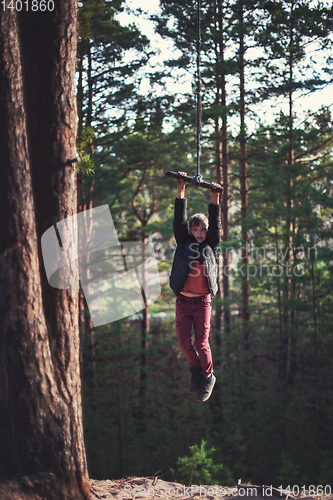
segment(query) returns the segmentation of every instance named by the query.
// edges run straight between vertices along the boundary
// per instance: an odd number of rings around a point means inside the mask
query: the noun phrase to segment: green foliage
[[[100,26],[103,26],[103,21],[108,18],[113,17],[116,10],[119,10],[121,4],[121,0],[113,0],[112,3],[104,0],[81,0],[79,3],[79,37],[84,40],[88,40],[94,36],[94,24],[96,24],[96,20],[100,21]]]
[[[93,175],[95,172],[95,167],[93,159],[91,157],[91,153],[87,150],[91,149],[91,145],[95,137],[94,131],[91,127],[87,127],[83,129],[81,136],[78,138],[77,145],[77,150],[80,160],[78,166],[78,173],[83,174]]]
[[[160,299],[150,307],[150,330],[142,347],[142,314],[94,330],[97,384],[92,384],[92,347],[83,345],[83,393],[85,428],[89,467],[93,478],[112,478],[160,473],[168,480],[170,466],[176,463],[176,477],[184,483],[233,483],[231,476],[260,484],[331,484],[333,436],[333,386],[331,374],[333,351],[333,294],[332,209],[333,205],[332,118],[329,107],[301,117],[283,112],[275,102],[276,115],[263,124],[256,118],[258,100],[276,96],[297,101],[303,90],[319,88],[325,80],[319,66],[325,58],[326,29],[331,30],[331,22],[324,10],[308,8],[308,2],[224,2],[222,29],[216,12],[217,2],[205,2],[202,7],[202,50],[203,140],[201,167],[205,180],[214,180],[219,174],[222,118],[228,117],[230,210],[228,239],[220,248],[235,249],[230,267],[230,295],[226,298],[231,310],[230,332],[222,325],[222,336],[213,315],[211,339],[217,383],[208,405],[198,405],[187,393],[189,371],[177,344],[174,313],[174,297],[167,283],[175,247],[172,235],[173,204],[176,190],[175,180],[163,177],[166,170],[195,172],[195,95],[160,95],[153,91],[170,77],[170,68],[182,68],[191,75],[195,64],[195,4],[189,0],[162,2],[162,14],[156,21],[158,32],[173,39],[181,53],[170,51],[176,57],[152,76],[149,94],[139,95],[140,71],[146,69],[148,43],[134,26],[120,27],[108,2],[84,0],[81,4],[80,56],[82,133],[78,148],[87,171],[95,170],[94,178],[85,175],[82,184],[84,203],[109,204],[120,240],[132,240],[148,235],[154,246],[164,280]],[[242,244],[239,178],[239,148],[237,132],[239,34],[244,30],[246,48],[257,45],[262,57],[258,59],[247,49],[247,106],[256,122],[247,139],[247,224],[249,248],[253,250],[246,270],[258,272],[248,276],[250,320],[245,334],[241,316],[242,276],[239,255]],[[188,214],[206,211],[210,193],[187,186]],[[323,55],[303,73],[309,61],[305,56],[315,35]],[[206,442],[192,446],[193,437],[204,428],[207,441],[217,448],[206,449]],[[227,76],[227,105],[221,105],[221,75]],[[222,41],[230,59],[222,62],[220,53]],[[244,23],[238,22],[237,7],[244,6]],[[91,141],[94,146],[94,167],[90,162]],[[120,2],[112,2],[113,9],[121,10]],[[290,264],[291,276],[286,275],[286,263]]]
[[[210,456],[216,451],[214,447],[208,450],[206,448],[206,441],[202,440],[199,448],[197,444],[189,447],[191,455],[178,458],[176,465],[176,476],[178,481],[182,484],[189,485],[195,484],[197,485],[202,484],[206,485],[211,484],[228,484],[232,481],[230,472],[221,464],[214,464],[213,460]]]

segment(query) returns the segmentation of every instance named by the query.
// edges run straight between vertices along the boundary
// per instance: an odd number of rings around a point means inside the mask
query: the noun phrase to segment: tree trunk
[[[0,39],[0,228],[0,348],[1,352],[0,379],[0,429],[0,475],[2,480],[18,476],[30,476],[29,492],[51,500],[60,499],[77,500],[90,498],[82,425],[79,362],[78,291],[54,289],[48,284],[42,261],[40,240],[45,230],[76,212],[76,168],[69,160],[75,158],[76,122],[75,90],[74,85],[77,31],[77,4],[75,0],[58,0],[52,12],[24,11],[18,22],[14,9],[1,10]],[[3,483],[0,488],[2,498],[6,497]],[[15,499],[21,495],[16,491]]]
[[[83,66],[84,60],[84,54],[82,53],[79,58],[78,67],[78,76],[77,95],[77,99],[78,121],[78,137],[80,137],[82,133],[83,129],[83,102],[84,98],[83,83],[83,74],[84,70]]]
[[[285,271],[283,297],[284,301],[283,312],[283,335],[281,349],[281,357],[280,361],[281,369],[280,373],[281,379],[288,384],[290,380],[291,338],[291,330],[292,312],[290,308],[290,300],[294,298],[291,296],[292,290],[289,275],[289,270],[291,266],[291,249],[293,246],[293,224],[292,219],[293,199],[292,195],[293,181],[294,159],[294,147],[293,143],[294,139],[293,99],[294,65],[294,29],[293,25],[294,9],[294,0],[292,0],[290,6],[289,52],[288,57],[289,80],[288,85],[289,114],[288,121],[288,155],[286,165],[287,169],[286,178],[286,212],[285,235],[285,242],[286,246],[284,259]]]
[[[97,386],[97,372],[96,359],[95,336],[95,332],[92,320],[86,300],[83,293],[83,299],[80,300],[81,291],[79,291],[79,312],[79,316],[83,317],[84,328],[82,328],[81,344],[83,348],[82,365],[82,378],[90,388],[95,389]],[[85,203],[83,206],[85,230],[85,233],[90,239],[93,226],[93,222],[90,210],[92,210],[93,206],[92,198],[94,182],[91,183],[89,205]],[[88,277],[86,274],[88,271],[90,259],[89,253],[85,258],[86,265],[82,271],[86,275],[81,277],[82,281],[88,282]],[[94,409],[95,407],[96,396],[94,392],[93,397],[94,402],[93,405]],[[82,196],[77,198],[85,199],[85,194],[82,189]]]
[[[229,234],[229,152],[228,137],[227,120],[226,97],[226,83],[224,71],[221,75],[221,80],[220,84],[221,90],[221,105],[223,110],[222,123],[222,183],[223,187],[222,202],[222,233],[223,243],[227,242]],[[231,323],[230,304],[229,300],[230,296],[229,269],[229,252],[225,249],[223,253],[223,304],[225,331],[226,335],[228,335],[231,329]],[[223,17],[222,0],[218,0],[218,14],[220,37],[219,44],[220,58],[221,62],[224,62],[224,55],[225,49],[223,37]]]
[[[221,356],[222,336],[222,326],[223,304],[223,291],[222,278],[223,274],[222,257],[219,251],[217,256],[218,274],[218,291],[216,297],[218,299],[215,304],[215,344],[217,349],[218,355],[216,362],[216,364],[220,362],[219,357]],[[215,166],[217,182],[222,185],[223,181],[222,164],[222,148],[220,124],[220,118],[218,115],[215,119]],[[217,68],[216,73],[216,98],[215,100],[216,106],[220,106],[220,77]],[[216,60],[219,60],[220,56],[218,43],[216,43]]]
[[[240,101],[239,105],[240,115],[240,180],[241,202],[241,233],[242,247],[241,264],[244,275],[242,275],[242,314],[243,334],[244,342],[248,343],[248,322],[249,318],[248,301],[248,283],[246,269],[248,262],[248,251],[247,206],[247,171],[246,148],[245,110],[245,63],[244,58],[245,52],[243,28],[243,6],[240,1],[239,10],[239,16],[238,18],[240,30],[239,53],[239,66],[240,88]]]
[[[141,328],[141,344],[140,367],[140,380],[139,399],[142,430],[145,430],[146,426],[145,417],[146,396],[147,382],[146,368],[147,362],[148,337],[150,328],[149,315],[149,307],[147,299],[144,292],[145,288],[145,283],[147,279],[146,260],[145,250],[147,246],[148,239],[146,233],[142,232],[142,238],[141,236],[142,246],[143,276],[142,290],[145,307],[142,311]]]
[[[82,355],[82,378],[87,379],[88,385],[97,387],[96,353],[94,337],[95,333],[92,320],[85,300],[79,300],[79,312],[79,316],[83,316],[84,320],[84,331],[81,331],[82,345],[86,355]],[[93,92],[91,42],[88,40],[88,49],[87,53],[88,65],[87,71],[88,91],[88,96],[87,115],[84,123],[83,100],[84,102],[83,80],[84,64],[84,52],[80,56],[78,66],[78,87],[77,92],[78,122],[78,139],[81,136],[84,130],[91,126],[93,109]],[[90,188],[88,192],[88,183],[86,178],[84,182],[83,172],[77,175],[78,212],[92,210],[93,206],[94,179],[89,179]],[[92,226],[92,220],[88,220],[87,212],[84,217],[86,228],[86,234],[91,234]],[[93,155],[93,145],[91,140],[91,152]],[[89,260],[89,255],[86,255],[87,265]],[[79,299],[80,299],[81,292],[79,292]]]
[[[222,108],[222,116],[215,119],[215,135],[216,139],[215,152],[216,173],[219,182],[223,187],[223,192],[221,201],[222,211],[222,237],[224,242],[228,240],[229,218],[228,206],[229,202],[229,163],[226,102],[226,82],[224,72],[217,68],[216,83],[217,87],[216,98],[216,104]],[[223,256],[218,254],[219,278],[219,285],[218,298],[220,299],[216,307],[216,317],[215,321],[216,335],[216,345],[221,348],[222,344],[222,313],[224,318],[224,330],[227,335],[230,331],[229,277],[228,275],[229,255],[227,251],[223,251]],[[223,36],[223,13],[222,0],[218,0],[217,5],[217,20],[218,36],[216,36],[216,58],[219,63],[218,68],[224,63],[225,46]],[[222,128],[220,126],[220,121],[222,117]]]
[[[87,79],[88,81],[88,99],[87,114],[86,123],[85,125],[90,127],[91,125],[92,120],[93,102],[93,91],[92,70],[92,61],[91,48],[91,44],[89,40],[88,47],[88,53],[87,51],[88,59]]]

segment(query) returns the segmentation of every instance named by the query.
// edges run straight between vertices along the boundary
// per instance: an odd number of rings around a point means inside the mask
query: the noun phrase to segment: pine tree
[[[30,498],[69,499],[90,499],[90,491],[83,438],[79,367],[78,305],[76,291],[53,289],[46,280],[41,251],[41,235],[59,221],[76,213],[76,183],[75,166],[76,114],[74,82],[77,29],[77,6],[75,1],[58,1],[52,11],[22,12],[18,17],[14,9],[1,9],[0,38],[0,69],[1,189],[1,228],[0,261],[1,313],[0,344],[2,358],[1,371],[1,392],[4,398],[1,413],[0,473],[2,481],[19,476],[28,478],[12,482],[12,495],[19,498],[28,483]],[[7,497],[5,484],[0,487],[2,497]]]
[[[316,42],[320,48],[325,47],[329,44],[329,35],[332,31],[333,26],[330,18],[331,10],[319,4],[313,6],[307,1],[288,0],[276,3],[270,3],[265,6],[269,13],[270,17],[265,29],[258,33],[258,39],[261,43],[265,43],[265,50],[269,57],[266,61],[266,72],[262,80],[267,82],[264,93],[269,94],[273,93],[284,96],[288,101],[288,111],[286,121],[286,137],[287,145],[285,161],[285,197],[286,209],[285,214],[284,247],[286,251],[284,257],[284,264],[286,269],[296,264],[295,257],[292,261],[291,248],[295,248],[295,231],[297,223],[293,215],[294,200],[295,164],[295,149],[296,145],[295,132],[294,100],[296,94],[306,91],[313,91],[327,83],[322,70],[319,78],[315,76],[314,60],[311,68],[312,72],[307,79],[298,76],[306,64],[305,58],[307,45]],[[285,275],[282,293],[283,298],[282,307],[282,324],[280,354],[280,379],[287,382],[291,376],[291,353],[295,311],[291,310],[289,304],[294,302],[295,295],[295,283]],[[280,62],[284,63],[281,68]]]

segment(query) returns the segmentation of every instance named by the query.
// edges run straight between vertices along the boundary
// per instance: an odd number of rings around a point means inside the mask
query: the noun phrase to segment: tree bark
[[[290,7],[289,47],[288,54],[288,68],[289,72],[288,87],[289,112],[288,121],[288,153],[286,165],[287,170],[286,175],[286,210],[285,233],[285,243],[286,247],[284,261],[285,271],[283,295],[284,302],[283,311],[283,336],[281,345],[280,374],[282,380],[288,384],[291,379],[291,331],[293,311],[290,307],[290,300],[293,299],[292,294],[292,288],[288,270],[291,266],[291,248],[293,248],[293,223],[292,219],[293,201],[292,191],[293,187],[294,153],[294,128],[293,105],[294,61],[294,29],[293,22],[295,1],[291,0]]]
[[[218,358],[221,356],[222,336],[223,295],[223,289],[222,280],[223,270],[222,257],[219,252],[217,257],[218,273],[218,291],[216,297],[218,299],[215,304],[215,343],[218,353],[218,357],[216,363],[220,362]],[[221,80],[225,75],[220,76],[218,63],[223,61],[223,49],[222,20],[220,20],[220,8],[221,0],[218,0],[218,5],[216,5],[215,18],[216,16],[215,33],[214,31],[215,39],[216,73],[216,92],[215,103],[217,107],[221,105]],[[223,184],[222,155],[222,142],[220,124],[220,116],[215,116],[215,166],[217,182],[221,185]]]
[[[48,284],[42,261],[40,240],[44,231],[61,220],[76,213],[76,167],[69,160],[75,158],[76,121],[75,89],[74,84],[77,34],[77,4],[75,0],[58,0],[52,12],[23,12],[19,20],[14,10],[8,9],[1,12],[0,29],[0,259],[0,348],[1,354],[0,377],[0,480],[9,480],[15,476],[29,476],[32,480],[15,483],[24,489],[24,483],[32,496],[41,495],[49,500],[61,499],[90,499],[90,493],[83,437],[79,364],[78,291],[54,289]],[[2,482],[1,497],[5,496]],[[21,497],[17,491],[15,498]]]
[[[228,241],[229,233],[229,151],[228,136],[227,119],[226,96],[226,81],[224,71],[221,75],[220,88],[221,86],[221,105],[223,110],[222,123],[222,152],[222,183],[223,187],[222,202],[222,237],[224,243]],[[223,305],[225,329],[225,334],[228,335],[231,330],[230,296],[229,267],[229,253],[227,249],[224,249],[223,254]],[[220,36],[219,43],[220,61],[224,63],[225,46],[223,38],[223,11],[222,0],[218,0],[218,17]]]
[[[239,40],[239,66],[240,88],[240,101],[239,105],[240,115],[240,180],[241,202],[241,231],[242,247],[241,264],[243,269],[247,267],[248,263],[248,239],[247,216],[247,170],[246,147],[245,108],[245,62],[244,58],[245,52],[244,37],[243,28],[244,24],[243,13],[243,6],[241,1],[239,5],[238,20],[240,29]],[[248,300],[249,294],[247,275],[242,275],[242,318],[244,338],[245,345],[247,344],[249,334],[248,330],[249,316]]]

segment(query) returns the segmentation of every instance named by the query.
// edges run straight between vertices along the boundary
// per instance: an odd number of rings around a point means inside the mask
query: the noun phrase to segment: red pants
[[[212,300],[210,295],[192,298],[181,295],[176,298],[176,331],[179,345],[187,359],[191,368],[200,369],[201,374],[207,377],[211,375],[213,371],[212,355],[209,341]],[[193,323],[194,331],[195,346],[193,345],[191,335],[192,325]]]

